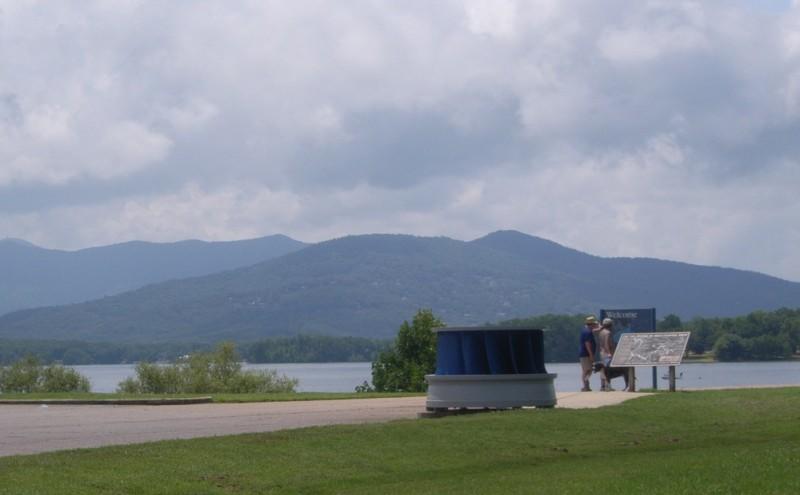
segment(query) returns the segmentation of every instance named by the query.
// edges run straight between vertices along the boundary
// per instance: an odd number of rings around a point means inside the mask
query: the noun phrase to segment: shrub
[[[135,394],[144,393],[164,394],[185,393],[263,393],[294,392],[298,381],[280,374],[273,370],[253,371],[243,371],[239,358],[232,343],[223,343],[217,347],[215,351],[206,353],[196,353],[169,365],[160,365],[149,363],[139,363],[136,368],[136,378],[129,378],[119,383],[118,392]]]
[[[40,374],[39,387],[39,391],[44,392],[89,392],[91,387],[88,378],[82,375],[73,369],[58,365],[52,365],[42,369]]]
[[[9,392],[28,393],[37,391],[40,368],[38,360],[32,356],[27,356],[7,367],[2,368],[2,375],[0,375],[0,389],[4,392]]]
[[[59,365],[41,366],[36,358],[32,356],[28,356],[7,367],[0,368],[0,392],[11,393],[58,392],[90,392],[90,383],[88,379],[73,369]]]

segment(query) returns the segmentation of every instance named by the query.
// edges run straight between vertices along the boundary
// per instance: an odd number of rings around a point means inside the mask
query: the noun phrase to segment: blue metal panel
[[[509,332],[505,331],[484,332],[486,354],[490,373],[493,374],[511,374],[516,373],[511,343],[509,339]]]
[[[464,370],[465,374],[489,374],[489,369],[486,354],[483,332],[478,331],[474,332],[458,332],[461,337],[461,346],[464,362]]]
[[[511,348],[513,349],[513,353],[515,368],[515,372],[519,374],[529,374],[535,372],[534,360],[532,350],[531,336],[530,332],[524,331],[518,331],[514,332],[510,332],[509,338]]]
[[[526,374],[547,373],[544,361],[544,342],[542,330],[526,328],[466,327],[439,329],[437,348],[437,375],[480,374],[502,375],[507,374]]]
[[[529,333],[531,337],[531,347],[533,358],[534,373],[547,373],[545,366],[544,349],[544,345],[543,330],[530,330]]]
[[[463,358],[461,350],[461,335],[457,332],[443,332],[438,334],[437,344],[436,375],[457,375],[464,374],[464,369]]]

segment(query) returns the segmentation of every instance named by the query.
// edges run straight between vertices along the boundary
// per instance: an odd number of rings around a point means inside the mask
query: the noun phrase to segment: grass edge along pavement
[[[17,404],[69,404],[73,405],[88,404],[94,405],[103,404],[116,405],[145,403],[149,405],[164,405],[187,404],[206,402],[222,403],[275,402],[326,400],[410,397],[425,395],[421,393],[384,393],[372,392],[366,393],[344,392],[292,392],[290,393],[241,393],[181,394],[133,394],[111,393],[58,393],[0,394],[0,404],[12,405]]]
[[[594,409],[524,410],[426,420],[405,420],[382,424],[317,427],[268,433],[162,442],[0,458],[0,494],[99,493],[432,493],[644,493],[800,493],[800,387],[773,389],[748,389],[657,394],[613,406]]]

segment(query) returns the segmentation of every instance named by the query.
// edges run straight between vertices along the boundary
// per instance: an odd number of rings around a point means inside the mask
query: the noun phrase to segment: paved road
[[[0,405],[0,456],[27,454],[67,449],[146,442],[150,441],[270,431],[320,425],[377,422],[416,417],[417,413],[425,411],[425,397],[365,399],[233,404],[205,404],[165,406],[53,405]],[[621,392],[599,393],[585,393],[559,394],[559,407],[596,407],[618,403],[642,395]]]

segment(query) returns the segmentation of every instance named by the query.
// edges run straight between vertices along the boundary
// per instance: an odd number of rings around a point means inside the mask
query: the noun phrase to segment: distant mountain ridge
[[[154,243],[138,241],[71,251],[45,249],[23,240],[7,238],[0,240],[0,314],[20,309],[82,302],[120,293],[150,284],[171,280],[209,274],[253,264],[283,255],[306,246],[306,244],[282,235],[274,235],[256,239],[224,242],[210,242],[191,240],[169,243]]]
[[[420,308],[430,308],[449,325],[468,325],[548,313],[596,312],[601,307],[656,307],[659,315],[675,313],[683,317],[740,315],[755,310],[797,306],[800,301],[800,284],[752,272],[643,258],[604,258],[577,251],[543,239],[513,231],[500,231],[472,241],[400,235],[372,235],[350,236],[323,242],[254,265],[209,275],[160,283],[98,300],[67,306],[20,311],[0,317],[0,337],[129,342],[211,342],[226,339],[241,341],[306,333],[376,337],[393,337],[399,324]]]
[[[25,246],[33,248],[39,247],[30,242],[23,239],[6,237],[7,238],[0,239],[0,244],[7,243],[21,246]]]

